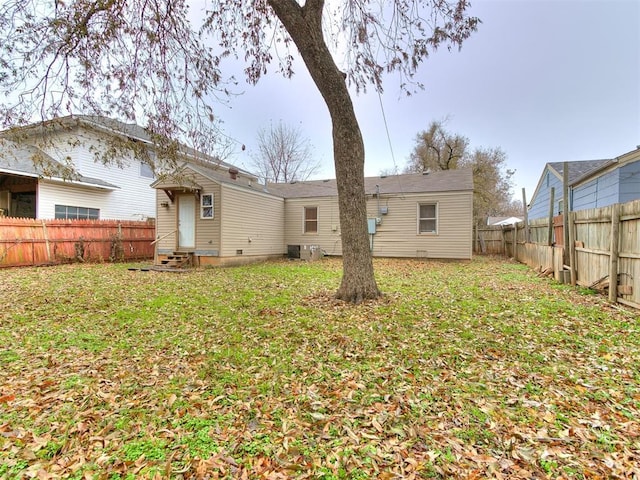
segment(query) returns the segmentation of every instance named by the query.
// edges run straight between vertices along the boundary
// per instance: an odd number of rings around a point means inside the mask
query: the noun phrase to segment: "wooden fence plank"
[[[569,264],[571,271],[571,281],[573,285],[608,287],[610,296],[620,303],[640,308],[640,199],[623,204],[573,212],[570,212],[568,223]],[[554,257],[553,247],[547,245],[550,236],[555,233],[556,240],[564,238],[563,218],[557,216],[552,224],[547,217],[531,221],[528,223],[529,239],[525,237],[524,224],[512,227],[509,226],[491,231],[491,227],[482,228],[488,253],[506,255],[526,264],[539,271],[551,268],[555,270],[565,266],[553,261]],[[553,233],[553,223],[557,227]]]
[[[619,243],[620,210],[620,204],[616,204],[612,210],[611,221],[610,249],[609,266],[609,300],[611,303],[615,303],[618,297],[617,293],[618,291],[618,265]]]
[[[547,245],[550,246],[553,244],[553,210],[554,204],[555,188],[551,186],[550,195],[549,209],[548,224],[548,228]]]
[[[42,220],[6,217],[0,217],[0,267],[36,265],[63,263],[74,261],[84,261],[95,262],[119,260],[149,259],[153,257],[153,247],[151,243],[155,236],[155,223],[146,222],[107,220]],[[114,257],[114,251],[122,252],[118,258]]]

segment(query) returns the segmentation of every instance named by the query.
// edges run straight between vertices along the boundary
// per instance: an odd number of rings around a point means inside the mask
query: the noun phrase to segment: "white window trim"
[[[439,202],[435,201],[426,201],[417,203],[417,235],[438,235],[439,229]],[[421,219],[420,214],[420,207],[423,205],[435,205],[435,219],[434,217],[435,223],[435,231],[423,232],[420,231],[420,223]],[[427,220],[433,220],[431,218],[424,218]]]
[[[319,207],[316,205],[308,205],[303,207],[302,216],[302,233],[305,235],[319,235]],[[316,208],[316,232],[306,232],[306,209]]]
[[[200,219],[206,220],[215,219],[215,204],[214,193],[208,194],[200,194]],[[204,205],[205,197],[210,197],[211,201],[211,205]],[[204,212],[206,208],[211,208],[211,216],[205,216]]]
[[[59,219],[79,219],[100,220],[100,209],[98,208],[77,206],[72,205],[54,204],[54,218]],[[84,209],[87,211],[87,215],[79,218],[77,216],[69,218],[69,208],[80,209]],[[61,208],[64,208],[65,212],[64,218],[56,216],[56,211]],[[94,212],[97,216],[94,218],[90,218],[90,211]]]

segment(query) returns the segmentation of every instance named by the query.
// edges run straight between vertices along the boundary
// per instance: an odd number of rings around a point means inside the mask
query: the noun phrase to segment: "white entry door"
[[[195,195],[180,195],[178,202],[178,249],[191,249],[195,248]]]

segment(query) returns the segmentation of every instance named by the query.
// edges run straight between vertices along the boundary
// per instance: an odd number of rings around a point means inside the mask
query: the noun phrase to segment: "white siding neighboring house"
[[[5,215],[39,218],[87,218],[140,220],[156,216],[156,193],[150,186],[155,177],[151,162],[159,169],[161,160],[157,160],[151,138],[145,129],[133,124],[127,124],[106,118],[91,116],[71,116],[0,132],[0,136],[6,140],[0,146],[0,207],[5,210]],[[114,157],[114,162],[104,165],[96,156],[114,150],[117,141],[122,145],[135,145],[137,153],[130,149],[121,149]],[[184,147],[179,154],[181,158],[204,157]],[[69,176],[70,166],[80,176]]]
[[[104,199],[119,187],[100,178],[78,176],[71,179],[65,179],[66,166],[32,145],[19,144],[5,139],[0,139],[0,215],[33,218],[55,218],[55,205],[76,207],[75,213],[86,218],[98,218],[100,209],[104,207]],[[83,211],[78,211],[78,207],[82,207]]]

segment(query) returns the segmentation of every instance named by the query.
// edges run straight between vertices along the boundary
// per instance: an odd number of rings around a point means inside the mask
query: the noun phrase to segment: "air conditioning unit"
[[[322,251],[319,245],[300,245],[300,251],[299,258],[303,260],[312,261],[318,260],[322,258]]]
[[[299,245],[287,245],[287,255],[289,259],[298,259],[300,258],[300,254],[301,246]]]

